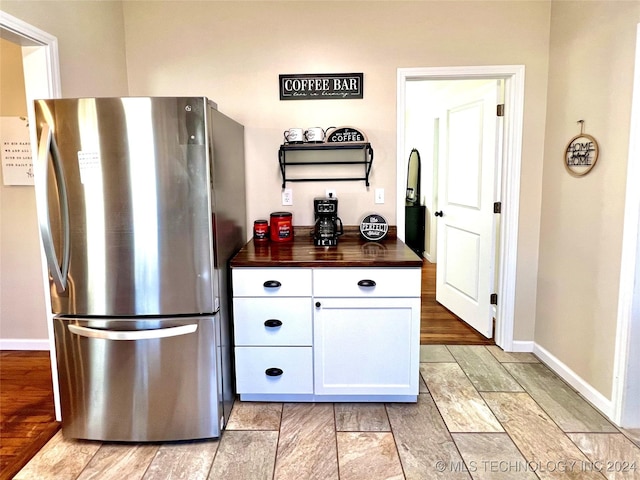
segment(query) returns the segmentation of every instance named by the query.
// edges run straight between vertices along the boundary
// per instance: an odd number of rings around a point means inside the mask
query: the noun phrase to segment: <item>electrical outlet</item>
[[[331,197],[336,198],[336,190],[334,189],[326,189],[325,191],[325,195],[327,198]]]
[[[375,204],[383,204],[385,203],[384,198],[384,188],[376,188],[375,191],[375,196],[374,198]]]
[[[285,206],[293,206],[292,189],[290,188],[284,188],[282,192],[282,205]]]

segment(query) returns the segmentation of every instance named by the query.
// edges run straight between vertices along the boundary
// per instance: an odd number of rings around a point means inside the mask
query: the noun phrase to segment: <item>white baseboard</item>
[[[562,362],[556,357],[538,344],[534,344],[533,352],[540,360],[557,374],[603,414],[608,418],[612,420],[614,411],[612,401],[599,392],[570,368]]]
[[[0,350],[50,350],[50,343],[48,339],[0,339]]]
[[[511,351],[514,352],[526,352],[530,353],[534,351],[534,342],[532,341],[515,341],[515,339],[512,343],[511,347]]]

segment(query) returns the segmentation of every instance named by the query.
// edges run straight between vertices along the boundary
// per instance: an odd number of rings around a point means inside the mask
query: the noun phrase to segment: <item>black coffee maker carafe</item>
[[[317,246],[334,246],[338,244],[338,237],[343,234],[343,227],[341,219],[337,215],[338,199],[330,195],[328,198],[314,198],[314,213],[315,217],[314,234],[314,244]]]

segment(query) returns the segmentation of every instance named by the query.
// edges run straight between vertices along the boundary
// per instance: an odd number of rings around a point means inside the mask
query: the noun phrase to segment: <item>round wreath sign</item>
[[[584,120],[577,122],[581,124],[581,133],[570,140],[565,150],[564,163],[567,170],[572,176],[583,176],[590,172],[597,162],[599,151],[598,143],[594,137],[583,132],[583,128]]]

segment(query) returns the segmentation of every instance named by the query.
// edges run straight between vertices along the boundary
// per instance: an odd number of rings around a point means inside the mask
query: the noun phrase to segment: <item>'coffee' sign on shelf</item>
[[[367,136],[361,131],[355,128],[351,127],[337,127],[339,128],[328,129],[326,136],[326,143],[359,143],[368,142]]]
[[[279,74],[280,100],[307,100],[330,99],[363,99],[363,73],[346,73],[344,74]]]

